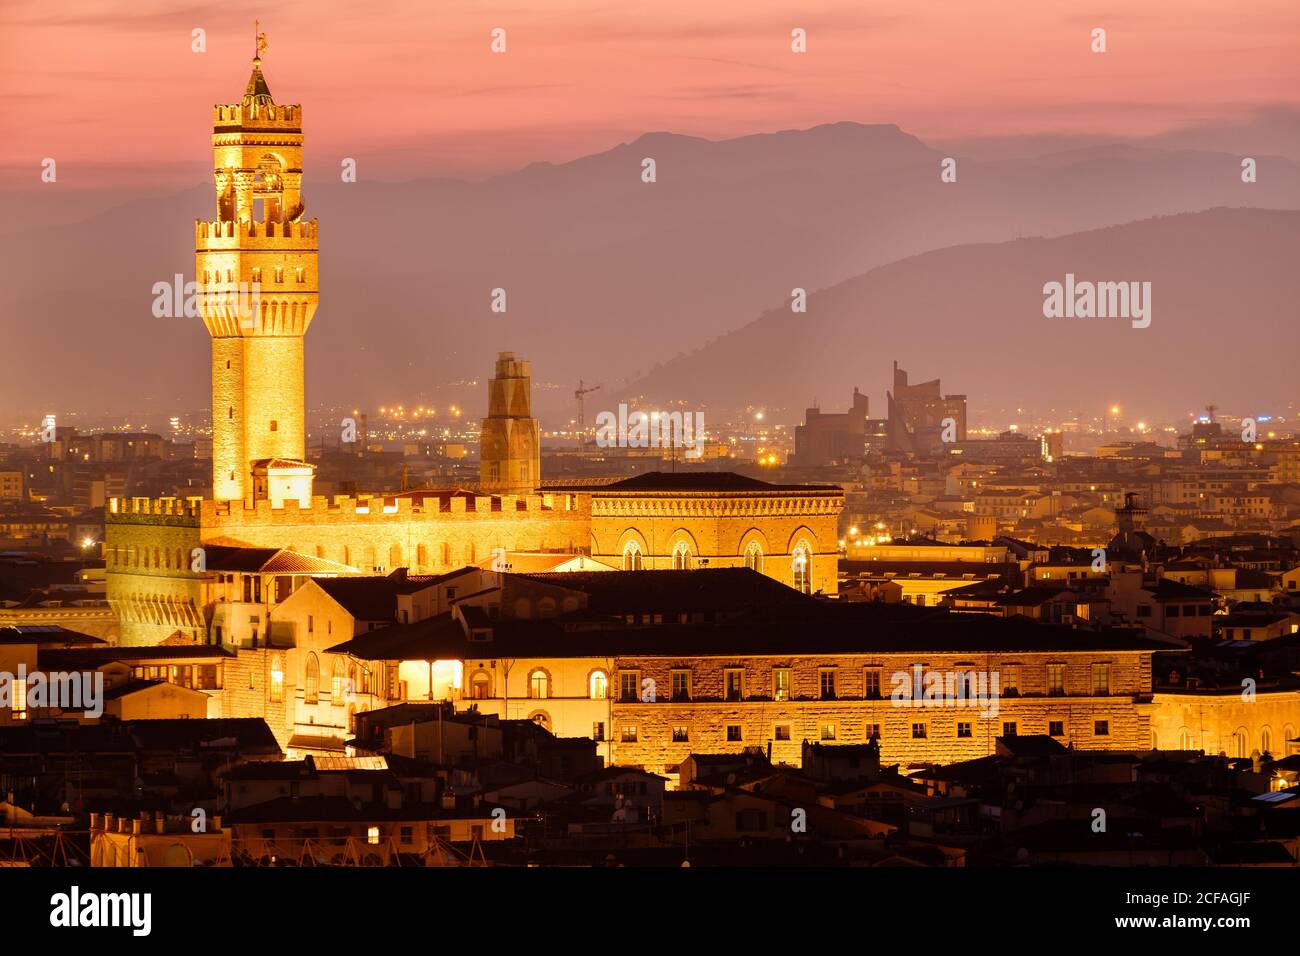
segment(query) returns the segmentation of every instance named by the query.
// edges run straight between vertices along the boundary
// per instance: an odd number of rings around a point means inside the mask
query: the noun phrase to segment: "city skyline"
[[[382,899],[381,919],[447,902],[513,893],[500,871],[468,886],[458,868],[547,869],[628,900],[617,871],[656,872],[675,920],[684,894],[717,911],[720,896],[685,870],[729,873],[734,896],[850,880],[889,914],[965,919],[945,897],[1027,905],[1072,928],[1272,928],[1287,917],[1285,872],[1300,868],[1300,408],[1292,373],[1300,283],[1300,151],[1287,143],[1289,105],[1275,89],[1300,13],[1260,0],[1260,21],[1158,0],[1138,14],[1080,11],[1062,2],[916,13],[897,0],[866,9],[834,0],[754,11],[735,0],[702,11],[582,1],[488,11],[463,1],[362,12],[338,3],[177,7],[152,0],[126,14],[94,0],[48,12],[23,0],[0,19],[40,38],[0,75],[15,115],[39,125],[43,101],[78,92],[43,128],[51,150],[0,236],[13,281],[0,284],[0,339],[16,359],[0,378],[0,872],[24,871],[4,892],[13,925],[128,928],[135,936],[193,934],[196,885],[164,871],[206,869],[221,898],[264,898],[269,923],[308,915],[312,931],[376,926],[372,916],[322,914],[309,869],[337,870],[339,899]],[[652,131],[603,152],[488,175],[523,149],[579,148],[658,113],[717,137]],[[415,143],[487,178],[383,180],[422,161]],[[600,63],[626,67],[585,100],[563,100]],[[915,125],[859,118],[890,90]],[[101,118],[127,113],[117,135],[71,121],[99,96]],[[370,868],[403,869],[383,895],[353,893]],[[187,35],[202,68],[187,72],[161,44]],[[87,54],[59,83],[37,84],[73,48]],[[688,62],[657,82],[636,72],[657,59]],[[139,76],[154,70],[159,98],[139,109]],[[215,63],[225,74],[214,103],[197,94]],[[468,101],[512,105],[497,127]],[[758,926],[774,920],[748,899],[733,912]],[[204,155],[204,186],[171,180]],[[265,894],[253,870],[292,868]],[[801,110],[810,125],[753,133]],[[777,875],[776,884],[736,882],[742,868]],[[224,21],[248,13],[241,43]],[[949,100],[933,85],[968,77]]]

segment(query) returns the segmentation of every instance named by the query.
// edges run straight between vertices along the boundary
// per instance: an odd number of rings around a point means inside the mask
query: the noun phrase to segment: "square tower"
[[[530,362],[516,358],[512,352],[500,352],[496,363],[495,374],[489,384],[489,410],[487,418],[482,419],[480,439],[480,487],[484,491],[496,494],[527,495],[533,493],[540,483],[540,428],[538,420],[531,416],[531,373]]]
[[[241,103],[214,106],[213,148],[217,219],[196,222],[196,279],[199,284],[199,308],[212,340],[213,495],[216,500],[254,502],[268,483],[254,480],[254,469],[268,462],[288,463],[292,488],[279,484],[282,495],[310,503],[312,470],[305,463],[304,338],[318,304],[317,221],[303,219],[301,106],[275,104],[261,70],[261,58],[254,58],[252,74]]]

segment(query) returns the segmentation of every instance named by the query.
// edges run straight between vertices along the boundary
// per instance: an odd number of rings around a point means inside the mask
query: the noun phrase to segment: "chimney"
[[[142,831],[142,825],[143,821],[136,819],[132,821],[132,835],[140,835]]]

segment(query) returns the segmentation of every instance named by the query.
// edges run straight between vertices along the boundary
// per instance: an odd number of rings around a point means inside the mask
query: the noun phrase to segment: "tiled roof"
[[[357,569],[343,564],[285,549],[263,548],[245,548],[221,546],[205,546],[206,567],[210,571],[221,571],[255,573],[313,575],[355,575]]]
[[[1168,642],[1151,640],[1130,629],[1113,628],[1089,632],[1017,618],[951,613],[902,605],[830,602],[791,612],[761,611],[721,623],[671,623],[637,626],[608,621],[604,626],[567,624],[563,619],[497,621],[490,641],[469,641],[443,617],[374,631],[329,650],[352,653],[364,659],[461,660],[487,657],[564,658],[629,656],[674,658],[903,653],[989,653],[1134,651],[1179,650]]]
[[[597,496],[612,492],[627,493],[675,493],[680,492],[789,493],[794,492],[842,494],[843,488],[835,485],[774,484],[732,472],[713,471],[691,472],[654,472],[645,473],[598,487],[584,486],[573,486],[571,490],[588,491]],[[556,486],[545,490],[566,490],[569,486]]]

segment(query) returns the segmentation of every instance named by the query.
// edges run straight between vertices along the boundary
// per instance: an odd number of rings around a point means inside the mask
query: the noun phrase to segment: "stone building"
[[[198,303],[212,340],[213,498],[112,499],[106,510],[107,597],[120,622],[120,641],[128,645],[155,645],[176,636],[196,642],[229,640],[215,632],[219,583],[210,552],[218,548],[285,549],[300,563],[319,562],[323,573],[383,574],[402,567],[416,574],[440,574],[513,552],[588,554],[609,564],[637,568],[753,567],[808,593],[835,593],[836,520],[844,496],[838,487],[775,486],[723,473],[706,476],[646,476],[603,488],[547,488],[540,481],[539,424],[531,414],[531,366],[508,351],[499,354],[482,431],[481,489],[432,488],[387,495],[327,498],[312,496],[313,467],[304,461],[303,341],[317,306],[317,223],[302,219],[301,177],[302,113],[298,105],[276,105],[257,61],[241,103],[215,107],[213,140],[217,219],[196,223]],[[241,289],[257,285],[257,307],[244,311]],[[293,588],[303,575],[282,575]]]

